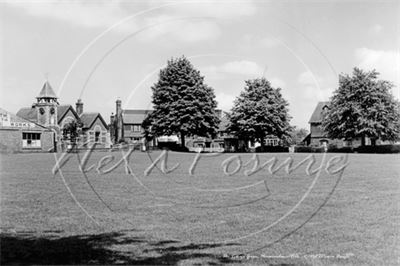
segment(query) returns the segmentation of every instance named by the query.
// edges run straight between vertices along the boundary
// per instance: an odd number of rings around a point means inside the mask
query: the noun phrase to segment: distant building
[[[111,114],[110,121],[110,133],[111,139],[114,144],[122,143],[141,145],[145,145],[152,146],[156,145],[156,140],[151,142],[147,143],[144,136],[144,130],[142,124],[144,120],[153,110],[147,110],[129,109],[123,110],[121,104],[121,100],[116,100],[116,114]]]
[[[84,143],[91,144],[96,144],[96,147],[110,147],[110,139],[107,125],[100,113],[88,113],[83,112],[83,102],[79,98],[76,104],[76,109],[74,109],[72,105],[59,105],[58,98],[47,80],[36,98],[37,102],[30,107],[21,108],[16,115],[32,122],[53,130],[56,134],[56,142],[58,147],[62,147],[71,144],[67,136],[62,135],[65,126],[73,121],[77,122],[81,127],[78,128],[79,134],[77,141],[79,145]]]
[[[52,152],[55,148],[55,134],[52,130],[27,120],[10,113],[5,110],[0,108],[0,152]]]
[[[313,112],[309,121],[310,127],[310,132],[309,136],[306,137],[306,141],[308,145],[315,146],[327,146],[327,145],[332,143],[334,141],[327,137],[326,132],[323,130],[322,125],[323,113],[327,110],[329,102],[319,102]],[[337,141],[336,139],[335,144]]]
[[[362,142],[361,137],[347,140],[343,139],[332,139],[327,136],[327,134],[322,127],[322,122],[324,114],[329,108],[329,102],[319,102],[313,112],[309,121],[310,127],[310,134],[305,138],[304,142],[308,145],[317,147],[318,146],[326,146],[333,145],[339,148],[344,147],[356,147],[361,146]],[[376,140],[376,145],[392,144],[394,142],[386,141],[379,140]],[[371,139],[365,136],[365,145],[371,145]]]
[[[110,121],[110,131],[112,142],[116,144],[123,142],[124,143],[135,145],[146,145],[150,147],[154,147],[162,143],[176,143],[180,146],[180,141],[179,137],[175,135],[169,136],[159,136],[150,142],[146,142],[144,135],[144,129],[141,127],[144,120],[153,110],[128,109],[124,111],[121,106],[121,100],[116,100],[116,110],[115,114],[111,114]],[[186,142],[185,146],[192,151],[198,151],[199,149],[205,151],[225,151],[229,152],[242,151],[247,151],[249,147],[258,147],[256,142],[251,143],[232,134],[227,129],[229,122],[228,113],[221,110],[216,110],[221,122],[220,123],[216,135],[212,137],[196,136],[190,136],[186,137]],[[274,136],[268,135],[265,140],[267,146],[275,146],[280,145],[280,140]]]
[[[243,150],[243,151],[247,149],[246,142],[240,139],[236,136],[232,134],[227,130],[229,122],[228,113],[221,110],[216,110],[218,115],[220,119],[220,123],[218,127],[216,136],[214,138],[196,137],[188,138],[187,142],[187,146],[190,150],[192,148],[195,150],[200,148],[206,151],[221,151],[232,152],[236,151]]]
[[[180,140],[178,136],[174,135],[170,136],[160,136],[149,142],[147,142],[144,136],[144,129],[142,126],[144,119],[154,110],[130,109],[123,110],[121,104],[121,100],[116,100],[116,110],[115,114],[111,114],[110,121],[110,132],[113,143],[117,144],[121,142],[134,145],[145,145],[149,147],[154,147],[161,143],[175,143],[180,144]],[[195,136],[186,138],[186,146],[189,148],[209,148],[212,142],[212,146],[216,148],[231,146],[230,142],[225,142],[224,139],[228,139],[228,136],[223,136],[223,132],[227,126],[220,128],[218,135],[219,139],[213,141],[211,138],[197,137]],[[221,112],[219,112],[220,116]]]

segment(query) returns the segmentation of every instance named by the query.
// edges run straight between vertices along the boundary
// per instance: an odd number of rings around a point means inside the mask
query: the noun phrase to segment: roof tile
[[[154,111],[152,110],[137,110],[129,109],[127,110],[123,110],[122,115],[124,124],[142,124],[143,120],[147,117],[147,115]]]
[[[322,122],[322,112],[324,107],[329,105],[329,102],[318,102],[318,103],[312,114],[311,119],[310,117],[309,123],[318,123]]]

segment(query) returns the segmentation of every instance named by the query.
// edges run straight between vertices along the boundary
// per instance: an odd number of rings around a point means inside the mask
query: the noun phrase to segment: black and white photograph
[[[0,0],[0,265],[344,265],[400,265],[400,1],[396,0],[170,0]]]

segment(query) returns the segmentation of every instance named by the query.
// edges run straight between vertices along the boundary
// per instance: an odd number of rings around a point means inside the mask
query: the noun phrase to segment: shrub
[[[325,151],[324,147],[318,147],[302,146],[295,146],[295,152],[304,153],[323,153]]]
[[[288,147],[276,146],[266,146],[262,147],[260,146],[255,149],[256,152],[289,152],[289,148]]]
[[[335,146],[333,146],[328,148],[328,152],[335,153],[353,153],[354,151],[353,147],[343,147],[339,148]]]
[[[180,144],[179,144],[175,142],[159,142],[158,145],[159,148],[165,150],[178,151],[183,152],[187,152],[190,150],[186,147],[181,147]]]
[[[386,145],[368,146],[361,146],[357,148],[354,149],[355,152],[362,153],[400,153],[400,145],[398,144],[394,144],[392,145]]]

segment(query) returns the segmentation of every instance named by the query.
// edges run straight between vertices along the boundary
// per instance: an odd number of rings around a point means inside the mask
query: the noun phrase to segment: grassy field
[[[161,162],[146,175],[144,173],[161,152],[146,153],[135,151],[119,165],[113,167],[122,157],[121,152],[96,152],[91,154],[82,172],[77,161],[82,159],[85,153],[73,154],[55,175],[51,172],[56,162],[53,154],[10,154],[1,156],[1,263],[36,264],[198,264],[246,264],[355,265],[396,265],[400,264],[399,235],[400,210],[399,206],[400,180],[399,155],[350,154],[343,172],[331,173],[345,163],[339,160],[326,171],[327,162],[336,156],[346,156],[342,154],[315,154],[315,169],[322,164],[321,171],[307,175],[306,164],[288,173],[283,168],[271,175],[268,166],[253,174],[246,172],[253,168],[252,154],[224,154],[213,157],[203,156],[197,163],[192,175],[189,173],[196,154],[169,153],[166,169],[171,169],[169,173],[161,172]],[[275,157],[279,164],[291,156],[295,164],[311,154],[257,154],[260,165]],[[234,173],[239,159],[242,165],[235,174],[229,175],[224,172],[224,165],[228,173]],[[102,169],[97,166],[108,163]]]

